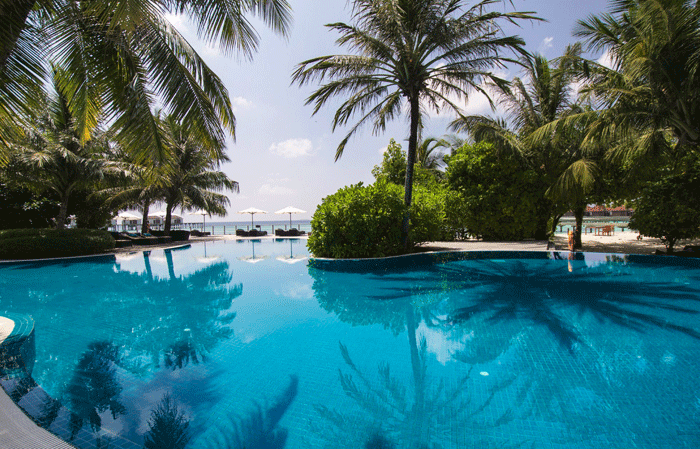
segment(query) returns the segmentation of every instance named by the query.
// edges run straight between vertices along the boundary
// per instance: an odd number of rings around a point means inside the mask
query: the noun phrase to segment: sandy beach
[[[619,232],[611,236],[598,236],[591,234],[582,235],[583,252],[594,252],[653,255],[657,250],[665,251],[665,247],[659,239],[646,237],[641,240],[637,240],[637,233],[631,232]],[[427,242],[420,245],[423,250],[432,251],[452,251],[456,250],[477,251],[500,250],[526,250],[541,251],[547,249],[547,242],[524,241],[520,242],[487,242],[475,240],[447,242]],[[186,242],[176,242],[165,245],[155,245],[147,247],[131,247],[115,249],[113,253],[124,253],[154,249],[160,249],[193,243],[220,240],[234,240],[238,237],[231,235],[217,235],[204,237],[192,237]],[[555,250],[567,251],[567,237],[563,234],[557,234],[552,239]],[[676,244],[676,250],[682,250],[684,246],[689,244],[700,245],[700,240],[682,241]],[[262,237],[271,238],[275,236]]]
[[[665,251],[665,246],[659,239],[655,238],[645,237],[641,240],[637,240],[638,233],[626,231],[628,232],[618,232],[611,236],[598,236],[591,234],[584,234],[582,237],[582,251],[587,252],[597,252],[653,255],[658,250]],[[568,250],[567,236],[563,234],[558,234],[552,239],[557,250]],[[674,249],[678,251],[682,250],[685,245],[699,245],[700,240],[685,240],[677,242]]]

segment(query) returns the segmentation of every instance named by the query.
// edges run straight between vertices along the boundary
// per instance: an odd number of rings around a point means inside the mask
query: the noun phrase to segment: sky
[[[347,128],[332,130],[332,117],[343,99],[330,102],[314,116],[312,105],[305,105],[306,98],[321,85],[313,83],[302,87],[291,85],[291,74],[300,62],[317,56],[348,53],[347,48],[335,45],[338,35],[323,25],[335,22],[351,23],[349,6],[345,0],[289,0],[292,7],[293,22],[288,38],[274,34],[260,22],[252,20],[260,36],[259,50],[251,60],[223,55],[218,49],[197,39],[194,26],[183,16],[169,16],[170,20],[194,47],[214,72],[221,78],[228,90],[236,118],[236,140],[228,138],[227,153],[232,162],[222,165],[222,170],[240,185],[240,193],[226,192],[231,202],[226,217],[207,217],[207,223],[218,221],[245,221],[250,215],[238,215],[237,211],[252,207],[268,211],[270,215],[256,215],[256,221],[283,220],[289,216],[273,215],[275,211],[291,205],[308,212],[293,217],[300,220],[310,219],[322,199],[345,186],[362,182],[366,184],[375,182],[370,170],[382,162],[382,153],[392,138],[407,149],[408,123],[407,118],[396,119],[381,135],[373,135],[371,125],[360,129],[349,142],[341,158],[334,163],[336,147],[347,133]],[[505,32],[524,38],[528,52],[542,54],[549,59],[560,56],[567,45],[577,41],[572,32],[578,20],[607,11],[607,0],[512,0],[518,11],[532,11],[547,22],[523,22],[520,27],[509,26]],[[423,136],[439,137],[449,132],[447,126],[454,116],[447,114],[430,114]],[[484,97],[474,94],[462,109],[468,114],[490,114],[490,109]],[[510,79],[519,75],[517,68],[498,69],[498,73]],[[185,214],[185,222],[200,222],[202,217]],[[513,6],[507,3],[496,8],[512,10]],[[590,54],[596,60],[600,55]]]

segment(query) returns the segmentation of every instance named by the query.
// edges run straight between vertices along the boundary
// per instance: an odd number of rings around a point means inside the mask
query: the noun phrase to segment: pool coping
[[[0,422],[2,426],[0,432],[0,446],[4,449],[24,449],[28,448],[45,449],[76,449],[75,447],[54,434],[38,425],[15,403],[2,386],[0,386]],[[27,333],[23,325],[8,317],[0,316],[0,347],[9,339],[8,345],[14,344],[12,338],[22,333]]]

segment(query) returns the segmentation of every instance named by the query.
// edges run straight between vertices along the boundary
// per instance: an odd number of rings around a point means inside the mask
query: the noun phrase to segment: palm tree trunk
[[[412,188],[418,136],[418,128],[420,116],[419,103],[419,98],[417,93],[409,97],[410,107],[410,132],[408,146],[407,162],[405,182],[405,192],[404,201],[406,206],[406,210],[404,214],[402,226],[402,243],[405,250],[409,250],[409,234],[410,210],[412,199]]]
[[[68,204],[69,194],[63,194],[61,201],[58,215],[56,218],[56,229],[65,229],[65,225],[67,216]]]
[[[141,233],[144,234],[148,232],[146,225],[147,224],[150,206],[150,201],[145,201],[143,207],[142,225],[141,229]]]
[[[8,58],[14,49],[17,41],[25,25],[27,17],[33,8],[36,2],[35,0],[15,0],[11,2],[5,2],[4,6],[7,10],[0,11],[0,21],[5,28],[0,34],[0,72],[3,71]]]
[[[575,217],[574,240],[574,249],[582,249],[582,230],[583,216],[585,211],[586,205],[585,203],[576,206],[573,211]]]
[[[551,217],[551,204],[547,199],[542,199],[536,203],[535,208],[536,211],[534,237],[535,240],[547,240],[549,237],[549,231],[548,224]]]
[[[169,203],[168,203],[166,207],[166,213],[164,225],[164,234],[165,236],[169,236],[171,225],[173,204]]]

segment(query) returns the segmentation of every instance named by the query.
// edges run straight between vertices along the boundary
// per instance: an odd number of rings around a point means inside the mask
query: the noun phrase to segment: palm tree
[[[687,154],[697,154],[700,149],[700,8],[697,3],[684,0],[611,0],[611,12],[580,21],[575,35],[584,38],[590,50],[605,50],[611,61],[611,67],[590,61],[582,61],[577,65],[588,84],[581,90],[602,104],[600,112],[591,111],[573,115],[544,127],[536,133],[538,138],[544,138],[561,127],[580,120],[591,120],[583,145],[586,149],[603,145],[609,147],[608,156],[631,163],[654,161],[661,156],[670,156],[677,161]]]
[[[121,177],[124,173],[124,168],[120,163],[108,160],[105,155],[108,151],[108,142],[98,129],[91,131],[96,137],[84,144],[80,142],[67,101],[61,90],[57,86],[57,93],[46,100],[46,113],[35,129],[26,130],[26,137],[16,145],[8,172],[16,180],[39,191],[49,191],[57,196],[60,206],[56,221],[56,229],[65,228],[69,202],[72,194],[78,188],[91,188],[95,182],[100,181],[107,177]]]
[[[542,127],[574,112],[575,100],[571,86],[576,77],[570,62],[581,53],[580,45],[568,46],[565,52],[554,67],[544,56],[525,57],[520,60],[525,72],[525,80],[516,77],[507,87],[491,86],[499,93],[499,103],[507,113],[506,119],[486,116],[473,116],[461,117],[452,122],[451,128],[456,131],[468,131],[477,141],[486,140],[493,143],[498,151],[517,156],[522,160],[523,166],[535,171],[543,182],[543,195],[537,205],[537,213],[538,221],[535,238],[545,239],[549,231],[547,224],[551,218],[556,222],[561,214],[552,200],[544,195],[544,190],[553,184],[571,162],[571,146],[561,133],[551,133],[539,140],[532,140],[531,135]]]
[[[225,188],[238,193],[239,189],[238,182],[231,180],[225,173],[216,170],[222,162],[229,162],[228,158],[224,153],[217,159],[212,159],[209,153],[196,136],[188,133],[188,129],[176,120],[175,116],[167,116],[162,122],[162,127],[166,139],[169,143],[169,152],[167,165],[163,169],[164,177],[160,185],[158,198],[166,204],[166,215],[164,225],[164,231],[167,236],[171,228],[172,212],[175,207],[181,207],[185,210],[201,209],[213,214],[225,215],[227,206],[230,202],[227,196],[217,192]]]
[[[461,115],[457,101],[468,98],[469,90],[484,91],[480,84],[485,79],[503,87],[507,82],[489,71],[513,60],[501,55],[505,49],[525,55],[522,38],[503,35],[500,23],[504,21],[515,22],[521,19],[537,19],[529,13],[485,11],[495,0],[482,0],[469,7],[464,0],[354,0],[352,9],[353,25],[338,23],[326,25],[341,34],[337,44],[348,46],[360,54],[323,56],[301,62],[293,74],[293,82],[303,85],[315,80],[328,82],[307,98],[307,104],[315,104],[314,115],[334,96],[349,96],[336,112],[332,128],[346,125],[356,113],[362,116],[341,141],[336,151],[336,161],[340,158],[350,137],[363,125],[372,122],[375,133],[384,130],[387,122],[407,111],[410,120],[404,202],[409,207],[411,203],[413,176],[421,120],[426,108],[448,108]],[[403,218],[403,243],[408,248],[409,212]]]
[[[417,146],[416,155],[416,163],[420,164],[421,167],[433,171],[437,171],[441,167],[443,160],[443,155],[441,151],[442,146],[439,139],[432,137],[421,140]]]
[[[81,143],[87,142],[102,113],[112,122],[120,144],[136,153],[141,161],[150,156],[163,157],[164,148],[151,112],[155,103],[160,103],[177,119],[191,126],[191,133],[216,155],[223,151],[224,129],[234,135],[235,119],[226,87],[166,18],[165,13],[184,14],[195,23],[200,37],[217,44],[228,55],[239,49],[247,58],[256,50],[259,38],[247,17],[256,16],[277,32],[286,36],[290,23],[290,6],[286,0],[150,0],[124,2],[97,0],[56,2],[49,0],[0,0],[0,123],[2,134],[18,127],[10,125],[31,116],[31,108],[37,106],[47,67],[44,61],[49,60],[60,68],[59,84],[65,95]],[[0,147],[0,157],[7,158],[7,148]],[[0,137],[0,146],[8,140]]]

